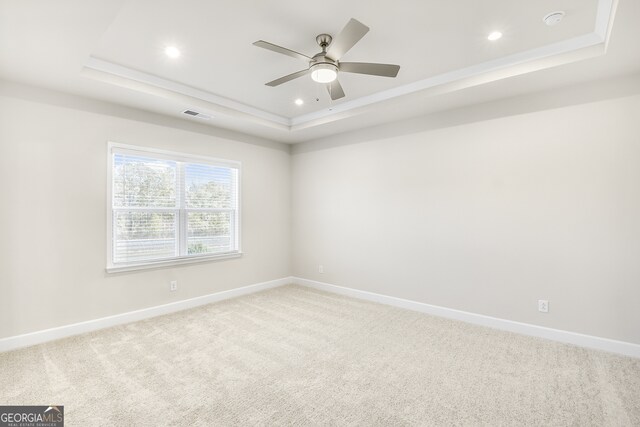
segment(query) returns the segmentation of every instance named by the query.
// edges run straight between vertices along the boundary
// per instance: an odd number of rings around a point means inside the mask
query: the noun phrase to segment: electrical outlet
[[[547,313],[549,310],[549,304],[548,300],[538,300],[538,308],[539,312]]]
[[[170,282],[170,291],[176,291],[178,287],[178,282],[174,280]]]
[[[318,268],[319,273],[322,274],[324,273],[324,269],[323,265],[319,265]]]

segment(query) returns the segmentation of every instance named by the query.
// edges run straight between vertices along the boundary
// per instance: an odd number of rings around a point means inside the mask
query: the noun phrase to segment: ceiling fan
[[[311,57],[283,47],[261,40],[254,42],[254,45],[263,48],[308,62],[308,68],[299,71],[266,83],[267,86],[274,87],[303,76],[310,73],[313,80],[319,83],[326,83],[332,101],[346,96],[337,78],[339,72],[344,72],[389,77],[396,77],[400,69],[399,65],[373,63],[349,62],[340,62],[339,59],[347,52],[369,31],[369,27],[352,18],[334,39],[329,34],[321,34],[316,37],[316,41],[323,50]]]

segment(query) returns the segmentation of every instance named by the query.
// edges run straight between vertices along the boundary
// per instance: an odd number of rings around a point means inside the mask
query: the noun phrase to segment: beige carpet
[[[63,404],[68,426],[207,425],[578,425],[640,426],[640,360],[633,359],[493,330],[295,286],[287,286],[220,303],[0,355],[0,404]]]

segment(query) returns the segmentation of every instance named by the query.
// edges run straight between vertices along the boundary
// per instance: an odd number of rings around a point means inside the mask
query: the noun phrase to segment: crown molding
[[[91,78],[137,91],[192,105],[212,113],[236,118],[289,133],[329,123],[363,113],[377,105],[386,101],[418,92],[430,96],[452,92],[479,85],[605,54],[614,18],[618,0],[599,0],[593,32],[562,41],[427,78],[341,103],[330,108],[290,118],[276,114],[203,90],[94,57],[89,57],[81,74]]]
[[[535,92],[442,110],[409,118],[387,122],[323,137],[312,139],[291,145],[291,154],[296,155],[348,145],[375,141],[407,135],[416,134],[451,127],[521,115],[591,103],[636,96],[640,94],[640,71],[623,75]]]
[[[254,121],[272,127],[288,130],[290,126],[290,120],[285,117],[262,110],[216,94],[173,81],[94,57],[90,55],[82,71],[83,75],[94,79],[163,97],[176,99],[180,97],[182,101],[188,101],[192,104],[205,108],[209,111],[252,119]]]
[[[0,98],[5,97],[70,109],[145,123],[193,132],[217,138],[249,144],[282,151],[289,153],[291,145],[287,143],[234,130],[208,124],[204,121],[184,120],[183,118],[133,107],[93,98],[89,96],[70,93],[44,87],[7,80],[0,78]]]

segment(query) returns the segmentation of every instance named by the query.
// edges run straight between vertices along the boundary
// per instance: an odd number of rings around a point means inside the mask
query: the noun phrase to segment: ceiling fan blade
[[[355,73],[371,75],[389,77],[396,77],[399,71],[400,67],[399,65],[388,64],[370,63],[348,62],[341,62],[339,65],[339,71],[344,72]]]
[[[346,95],[345,94],[341,85],[337,79],[332,82],[328,84],[327,85],[327,89],[330,95],[332,100],[336,100],[344,97]]]
[[[337,36],[332,41],[327,52],[327,56],[334,60],[338,60],[358,42],[369,30],[369,28],[360,22],[352,18]]]
[[[277,79],[267,83],[265,84],[268,86],[274,87],[282,84],[292,80],[303,76],[308,73],[309,69],[305,69],[288,75]]]
[[[305,61],[310,61],[311,58],[303,54],[297,52],[274,44],[261,40],[260,40],[253,43],[253,45],[266,49]]]

